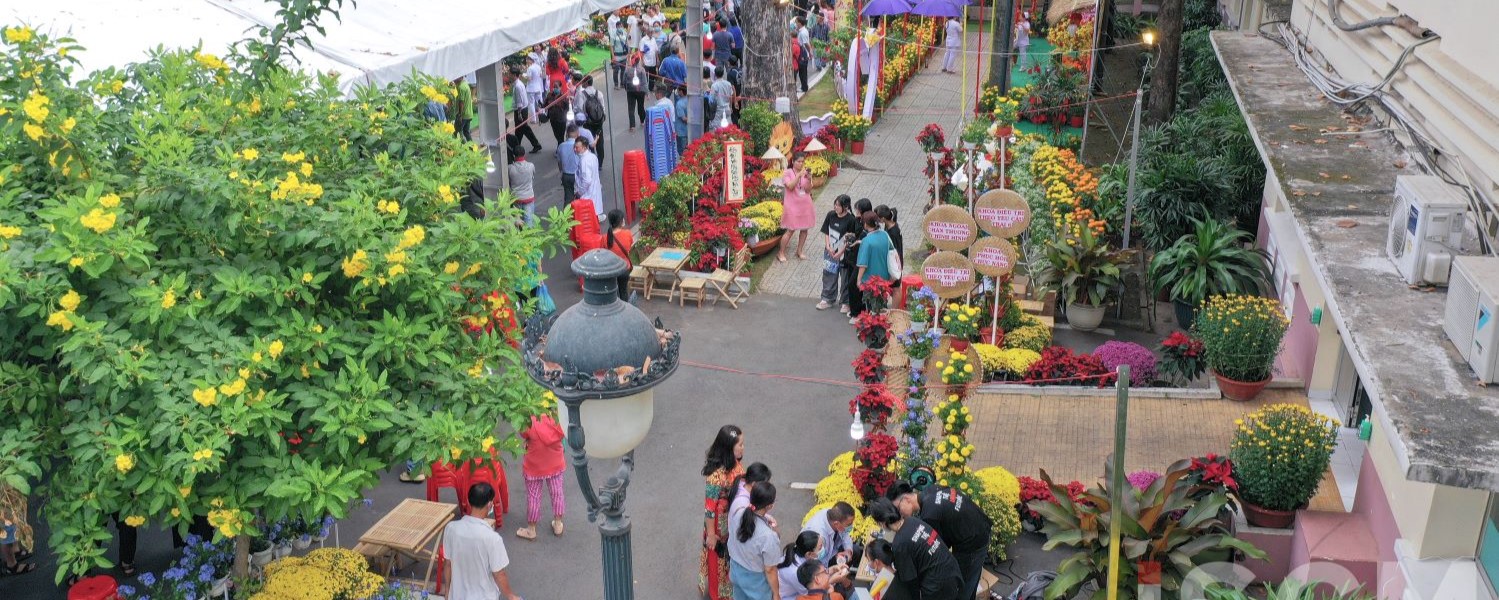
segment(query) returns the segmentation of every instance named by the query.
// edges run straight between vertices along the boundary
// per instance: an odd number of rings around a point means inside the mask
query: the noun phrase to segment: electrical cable
[[[1333,24],[1343,31],[1351,32],[1369,28],[1386,26],[1395,24],[1396,17],[1392,16],[1381,17],[1354,24],[1347,23],[1342,17],[1340,13],[1339,6],[1343,0],[1328,0],[1328,8]]]

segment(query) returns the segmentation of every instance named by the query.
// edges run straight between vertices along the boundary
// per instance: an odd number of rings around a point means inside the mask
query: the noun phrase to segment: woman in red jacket
[[[565,466],[562,444],[564,437],[563,431],[549,413],[531,417],[530,425],[521,434],[526,447],[523,463],[523,472],[527,493],[527,526],[516,531],[516,536],[530,541],[536,539],[536,528],[540,515],[543,486],[548,490],[553,514],[551,523],[553,534],[560,537],[563,533],[563,516],[565,509],[565,500],[562,480]]]

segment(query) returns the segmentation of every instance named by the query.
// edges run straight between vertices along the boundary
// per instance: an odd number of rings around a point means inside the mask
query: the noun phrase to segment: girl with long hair
[[[744,437],[741,429],[733,425],[722,426],[707,452],[701,474],[706,478],[703,547],[700,561],[699,588],[700,594],[712,600],[725,600],[734,597],[729,575],[730,564],[727,546],[729,526],[728,509],[735,491],[733,485],[745,472],[741,464],[744,451]]]
[[[781,561],[781,545],[779,536],[771,525],[768,514],[775,504],[777,494],[775,486],[767,482],[752,487],[750,504],[731,517],[733,528],[729,542],[730,572],[734,600],[779,600],[779,583],[778,566]]]
[[[604,244],[606,249],[623,259],[629,267],[634,267],[630,255],[634,242],[632,234],[628,228],[623,227],[625,215],[620,209],[614,209],[608,212],[606,229],[604,233]],[[623,301],[629,301],[629,269],[617,278],[618,296]]]
[[[806,588],[797,581],[797,571],[800,566],[809,560],[816,560],[821,550],[823,543],[821,536],[816,531],[804,530],[792,542],[784,547],[784,553],[782,561],[777,565],[779,582],[779,600],[793,600],[799,595],[807,593]]]

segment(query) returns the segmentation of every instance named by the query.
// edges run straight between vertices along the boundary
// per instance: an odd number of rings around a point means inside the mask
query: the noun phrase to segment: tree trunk
[[[744,61],[739,94],[755,101],[785,97],[791,98],[791,111],[788,115],[797,138],[801,137],[799,120],[796,77],[790,54],[789,22],[790,16],[788,9],[771,0],[752,0],[738,3],[739,19],[745,40]]]
[[[232,567],[232,573],[235,578],[242,579],[248,578],[249,574],[249,562],[250,538],[246,535],[240,535],[235,538],[234,555]]]
[[[992,0],[989,4],[991,8],[990,19],[980,23],[981,28],[993,22],[993,34],[990,38],[991,42],[989,71],[986,85],[997,86],[1006,94],[1010,86],[1010,67],[1013,63],[1014,57],[1009,54],[1013,51],[1014,14],[1015,8],[1012,0]]]
[[[1157,23],[1159,34],[1159,46],[1149,96],[1148,124],[1164,123],[1170,119],[1174,111],[1178,85],[1178,67],[1183,25],[1184,0],[1161,0]]]

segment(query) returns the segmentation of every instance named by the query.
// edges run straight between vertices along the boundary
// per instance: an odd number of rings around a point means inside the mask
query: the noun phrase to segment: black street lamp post
[[[572,271],[584,279],[584,300],[560,313],[528,320],[522,351],[525,370],[536,381],[559,397],[559,413],[566,432],[571,462],[588,505],[589,521],[599,523],[604,567],[604,596],[606,600],[633,600],[633,582],[629,519],[622,512],[633,464],[633,449],[644,439],[653,418],[653,388],[676,372],[681,338],[618,297],[617,278],[629,272],[628,263],[607,250],[595,249],[572,262]],[[600,489],[595,490],[588,470],[588,458],[620,459],[619,467]],[[585,430],[592,434],[586,445]]]

